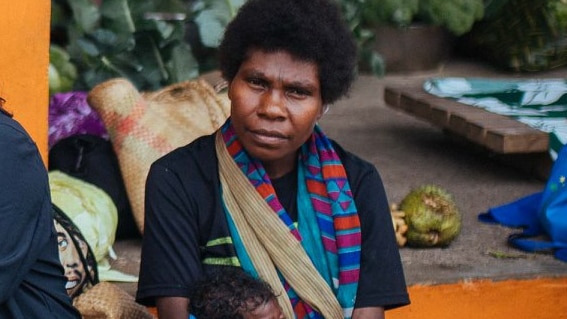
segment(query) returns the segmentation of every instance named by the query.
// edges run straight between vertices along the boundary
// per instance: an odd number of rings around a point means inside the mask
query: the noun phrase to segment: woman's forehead
[[[240,65],[239,72],[251,73],[267,77],[283,79],[318,86],[319,82],[318,66],[313,62],[300,59],[286,51],[282,51],[268,52],[260,50],[255,50],[250,52],[247,59]]]

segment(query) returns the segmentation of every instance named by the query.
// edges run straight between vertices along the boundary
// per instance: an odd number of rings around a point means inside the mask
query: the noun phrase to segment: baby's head
[[[190,299],[190,312],[198,319],[284,319],[283,313],[277,301],[276,296],[271,287],[265,282],[248,274],[239,267],[226,267],[216,272],[197,284],[193,293]]]

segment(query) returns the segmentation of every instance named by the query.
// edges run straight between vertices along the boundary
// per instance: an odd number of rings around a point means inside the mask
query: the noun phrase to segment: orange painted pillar
[[[544,278],[528,280],[514,280],[494,281],[488,280],[464,282],[454,284],[434,285],[419,285],[408,287],[412,305],[388,311],[386,315],[386,319],[525,319],[567,319],[567,277],[559,277],[557,278]]]
[[[48,105],[49,101],[48,90],[49,41],[51,0],[20,0],[16,1],[2,0],[0,4],[0,10],[2,17],[0,32],[0,95],[7,101],[5,106],[26,129],[36,143],[45,162],[47,158],[48,144]]]

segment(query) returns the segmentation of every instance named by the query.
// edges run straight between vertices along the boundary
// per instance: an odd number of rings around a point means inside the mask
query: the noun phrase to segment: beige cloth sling
[[[277,273],[276,268],[280,270],[282,274],[301,299],[328,319],[340,319],[344,318],[342,309],[332,291],[310,260],[300,243],[289,231],[269,205],[265,201],[236,164],[226,148],[220,130],[216,136],[216,150],[219,163],[219,172],[222,188],[224,202],[235,223],[244,245],[260,277],[271,285],[278,296],[278,300],[287,319],[295,318],[293,309]]]

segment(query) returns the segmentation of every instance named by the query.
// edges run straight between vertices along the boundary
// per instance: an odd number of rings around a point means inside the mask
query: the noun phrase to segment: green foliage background
[[[52,56],[50,68],[50,94],[72,90],[89,90],[97,84],[109,79],[119,77],[128,78],[139,90],[155,90],[170,84],[194,78],[217,67],[216,51],[225,27],[231,20],[245,0],[59,0],[52,0],[51,47]],[[371,48],[373,33],[361,25],[361,14],[366,0],[337,0],[357,41],[360,54],[360,67],[379,76],[383,75],[384,68],[381,56]],[[68,72],[72,67],[77,72]]]
[[[195,78],[201,73],[214,66],[206,63],[199,63],[186,35],[187,21],[193,21],[199,25],[198,30],[208,30],[197,35],[196,40],[205,46],[216,47],[223,28],[228,23],[243,0],[226,1],[204,0],[191,2],[192,6],[181,0],[103,0],[99,6],[91,0],[52,0],[52,46],[60,47],[69,54],[70,60],[77,68],[77,77],[73,88],[77,90],[87,90],[106,80],[117,77],[124,77],[130,80],[141,90],[154,90],[169,84]]]
[[[413,23],[418,22],[445,27],[449,31],[457,36],[463,35],[471,29],[475,22],[481,20],[484,14],[484,0],[367,0],[363,3],[364,8],[362,17],[362,21],[365,26],[388,25],[392,25],[402,27],[406,27]]]

